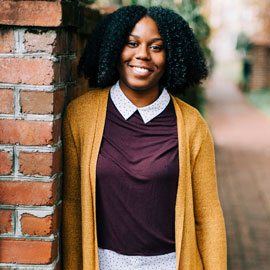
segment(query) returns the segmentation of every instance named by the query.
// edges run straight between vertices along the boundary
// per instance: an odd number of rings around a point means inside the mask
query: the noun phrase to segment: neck
[[[159,91],[158,87],[153,88],[145,90],[134,90],[125,85],[124,83],[120,81],[120,85],[121,89],[127,98],[138,108],[147,106],[153,103],[159,96]]]

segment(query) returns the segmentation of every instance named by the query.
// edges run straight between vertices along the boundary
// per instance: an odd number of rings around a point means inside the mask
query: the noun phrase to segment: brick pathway
[[[208,101],[207,108],[207,117],[210,124],[216,147],[216,154],[218,181],[220,197],[224,213],[227,231],[228,245],[228,270],[270,270],[270,119],[268,119],[250,105],[249,105],[233,83],[224,79],[221,75],[215,73],[207,84],[207,97]]]

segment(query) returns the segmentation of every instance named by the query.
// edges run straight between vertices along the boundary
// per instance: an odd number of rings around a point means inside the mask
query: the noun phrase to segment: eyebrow
[[[163,39],[161,38],[154,38],[151,40],[156,41],[160,41],[158,40],[163,41]],[[134,37],[136,38],[139,38],[139,36],[131,34],[128,35]]]

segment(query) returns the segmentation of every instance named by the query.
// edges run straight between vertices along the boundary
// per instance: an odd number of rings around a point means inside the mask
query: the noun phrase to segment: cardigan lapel
[[[94,248],[95,258],[95,269],[97,270],[99,269],[98,256],[97,230],[96,221],[96,168],[98,156],[101,144],[104,129],[106,116],[108,99],[110,87],[99,91],[97,117],[95,131],[92,149],[90,162],[89,167],[90,165],[90,181],[91,187],[93,194],[93,204],[94,224],[95,244]]]
[[[184,221],[185,211],[186,182],[189,177],[187,165],[189,158],[187,147],[186,129],[182,113],[179,105],[177,102],[176,98],[171,95],[175,110],[177,119],[178,144],[179,158],[179,176],[177,193],[175,211],[175,231],[176,253],[176,260],[177,270],[180,264],[180,260],[182,241]]]

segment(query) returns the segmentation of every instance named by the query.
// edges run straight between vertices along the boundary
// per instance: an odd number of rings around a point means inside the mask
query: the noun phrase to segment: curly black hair
[[[114,84],[119,78],[117,67],[121,53],[126,43],[128,36],[138,21],[143,17],[148,16],[153,19],[156,23],[163,41],[166,54],[166,69],[161,81],[162,86],[166,87],[172,94],[178,94],[182,93],[189,87],[200,83],[202,79],[206,78],[208,73],[205,59],[198,42],[187,22],[180,16],[173,11],[169,9],[161,7],[154,7],[146,8],[142,6],[133,5],[120,8],[113,13],[106,16],[97,26],[89,38],[85,49],[79,63],[79,70],[84,72],[86,78],[89,78],[89,87],[106,87]]]

